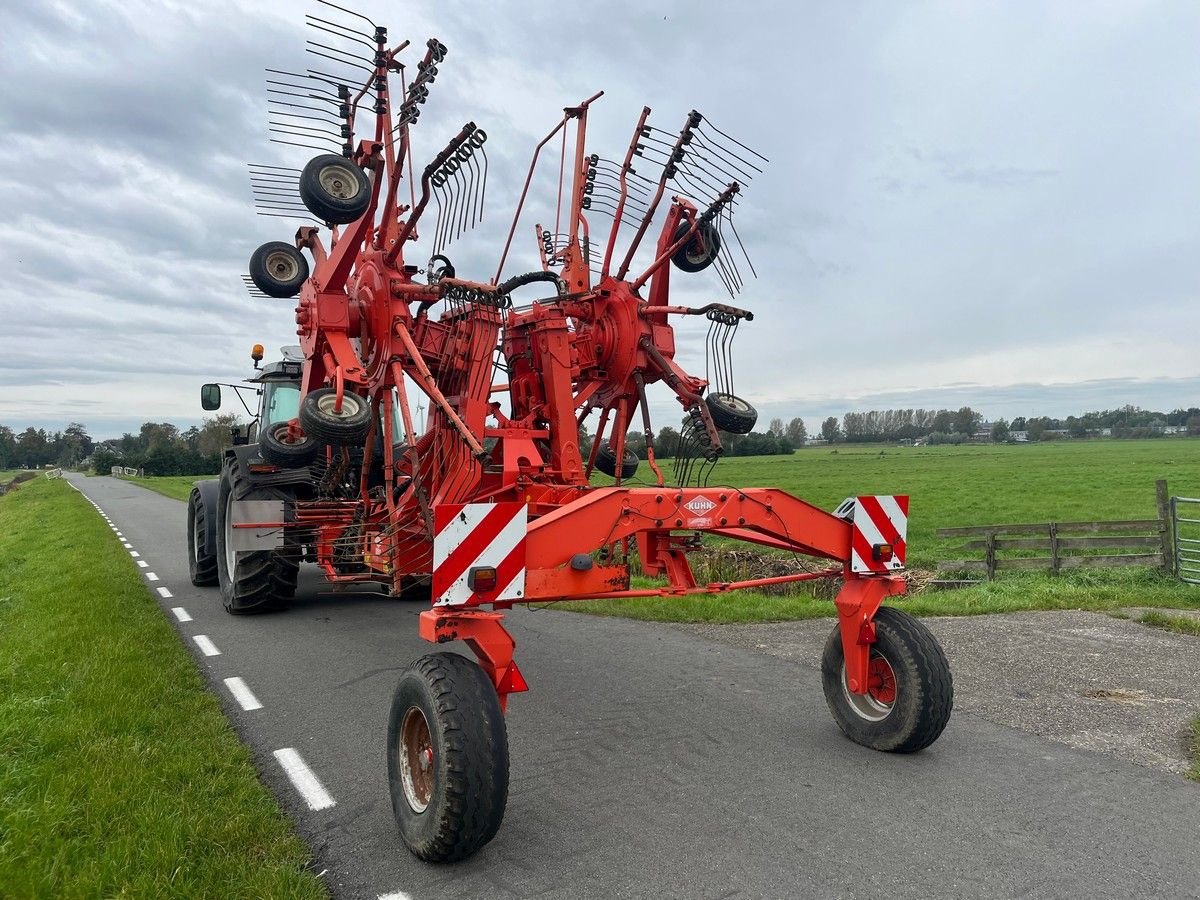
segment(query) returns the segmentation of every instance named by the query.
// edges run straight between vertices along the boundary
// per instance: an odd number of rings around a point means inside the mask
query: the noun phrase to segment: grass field
[[[0,772],[0,896],[7,898],[86,897],[325,897],[324,886],[305,869],[309,855],[266,788],[258,781],[248,750],[239,742],[178,636],[151,597],[133,565],[99,517],[66,482],[37,479],[0,500]]]
[[[218,477],[214,475],[201,476],[160,476],[128,479],[132,482],[169,497],[183,501],[187,501],[195,481]]]

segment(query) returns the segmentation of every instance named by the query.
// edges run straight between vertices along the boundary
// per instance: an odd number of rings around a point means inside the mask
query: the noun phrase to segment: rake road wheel
[[[747,434],[752,431],[757,421],[758,413],[752,405],[733,394],[716,392],[705,395],[705,403],[717,428],[732,434]]]
[[[320,449],[318,442],[311,437],[306,435],[293,440],[289,438],[289,422],[277,422],[266,428],[260,436],[259,445],[259,453],[266,462],[286,468],[300,468],[312,463]]]
[[[306,208],[319,220],[332,224],[348,224],[360,218],[369,206],[371,193],[370,183],[365,173],[351,161],[339,155],[326,154],[314,158],[303,168],[298,185],[298,192]]]
[[[305,433],[319,443],[337,446],[353,446],[362,444],[371,425],[371,407],[366,399],[347,390],[343,393],[341,410],[336,409],[336,388],[322,387],[309,392],[302,400],[299,411],[300,424]]]
[[[686,272],[699,272],[711,265],[720,252],[721,242],[717,229],[710,223],[701,225],[689,240],[672,255],[672,263],[680,270]],[[689,223],[683,222],[678,227],[673,238],[673,242],[681,239],[691,227]]]
[[[597,452],[595,467],[601,472],[611,477],[616,477],[616,453],[606,441],[601,446]],[[632,478],[637,472],[640,462],[639,458],[630,448],[625,448],[623,464],[621,468],[621,480]]]
[[[508,794],[509,758],[506,727],[495,686],[475,661],[453,653],[435,653],[420,657],[404,671],[395,690],[389,718],[387,756],[389,784],[395,818],[403,841],[417,858],[431,862],[454,862],[471,856],[495,836],[503,820]]]
[[[235,463],[226,463],[220,480],[217,509],[216,550],[220,591],[225,610],[233,615],[264,613],[286,608],[296,592],[299,557],[297,548],[285,546],[262,550],[240,551],[233,549],[232,504],[234,500],[287,500],[293,498],[281,488],[254,487],[246,478]]]
[[[309,276],[309,268],[306,258],[294,245],[276,241],[263,244],[253,252],[249,265],[249,274],[254,285],[261,291],[271,297],[280,298],[290,298],[298,294],[304,282]]]
[[[952,676],[945,654],[934,636],[922,623],[902,611],[889,607],[880,607],[874,619],[877,640],[871,651],[867,694],[853,694],[847,685],[840,629],[836,626],[826,643],[822,659],[822,680],[826,702],[842,732],[856,743],[885,752],[912,753],[929,746],[940,736],[950,718],[953,702]]]
[[[210,586],[218,583],[218,566],[216,553],[206,546],[208,514],[198,490],[193,490],[189,498],[187,519],[189,574],[191,582],[194,586]]]

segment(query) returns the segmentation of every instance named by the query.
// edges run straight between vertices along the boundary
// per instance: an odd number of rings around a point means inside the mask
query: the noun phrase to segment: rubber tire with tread
[[[264,429],[259,438],[259,453],[266,462],[286,468],[299,468],[311,464],[321,449],[321,445],[311,435],[306,435],[297,442],[289,442],[278,436],[279,432],[287,433],[288,422],[277,422]]]
[[[331,387],[322,387],[311,391],[301,400],[299,411],[299,420],[304,433],[320,443],[335,446],[353,446],[362,444],[371,425],[371,405],[366,399],[349,391],[343,393],[343,412],[347,411],[346,403],[358,403],[358,410],[350,415],[336,415],[323,411],[320,407],[320,402],[323,397],[335,395],[336,391]]]
[[[502,823],[508,796],[509,756],[506,725],[494,685],[477,662],[454,653],[440,652],[418,657],[402,674],[393,697],[389,718],[387,754],[388,777],[393,809],[402,839],[416,857],[429,862],[454,862],[471,856],[494,837]],[[427,808],[418,814],[405,797],[399,758],[400,731],[406,712],[415,705],[422,711],[429,727],[436,776]]]
[[[226,550],[226,517],[227,501],[231,493],[237,500],[287,500],[293,498],[286,490],[275,487],[253,486],[242,472],[236,461],[227,461],[221,475],[217,509],[216,553],[222,602],[227,612],[236,615],[272,612],[287,608],[296,592],[299,560],[298,548],[281,547],[268,550],[242,551],[237,554],[234,574],[227,571]]]
[[[896,684],[896,696],[891,712],[881,720],[871,721],[858,714],[850,705],[843,690],[844,654],[839,627],[835,626],[825,646],[822,658],[822,680],[826,702],[842,732],[856,743],[884,752],[911,753],[928,747],[939,737],[949,721],[953,704],[953,681],[948,662],[940,644],[925,625],[905,612],[891,607],[880,607],[875,615],[876,647],[892,667]]]
[[[595,468],[604,474],[612,477],[616,477],[616,459],[615,452],[606,441],[598,449],[595,462]],[[640,464],[640,459],[633,451],[626,447],[624,451],[624,462],[621,473],[622,481],[631,478],[636,474]]]
[[[310,160],[303,169],[298,182],[298,192],[305,207],[318,219],[329,224],[349,224],[360,218],[370,205],[371,193],[371,184],[363,170],[352,161],[342,156],[334,154],[323,154]],[[339,198],[330,193],[321,182],[321,172],[333,165],[345,170],[348,177],[354,180],[357,191],[351,198]]]
[[[753,430],[758,418],[757,410],[746,401],[731,394],[715,392],[705,395],[705,402],[714,423],[718,429],[734,434],[748,434]],[[732,404],[728,400],[735,400],[740,406]]]
[[[686,272],[699,272],[709,267],[719,254],[721,245],[719,231],[711,224],[700,226],[690,240],[677,250],[672,257],[672,263],[680,270]],[[681,222],[676,231],[672,242],[677,241],[692,227],[690,222]],[[703,247],[699,246],[703,241]]]
[[[309,275],[309,266],[306,258],[294,245],[278,241],[265,243],[256,249],[250,259],[248,271],[253,284],[261,291],[271,297],[280,298],[290,298],[296,296]],[[297,273],[286,279],[281,279],[268,267],[268,260],[279,253],[288,256],[295,267]]]
[[[194,586],[211,586],[218,583],[218,564],[215,552],[197,552],[195,540],[197,532],[203,535],[207,527],[207,518],[209,511],[205,509],[199,490],[193,489],[189,497],[187,520],[187,531],[189,574],[191,582]]]

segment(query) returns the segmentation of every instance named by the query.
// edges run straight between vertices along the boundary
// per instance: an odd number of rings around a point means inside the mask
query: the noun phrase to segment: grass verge
[[[326,897],[324,886],[306,870],[309,853],[257,776],[248,749],[238,740],[179,639],[104,523],[65,482],[40,479],[0,499],[0,747],[0,894],[6,897]]]
[[[187,476],[159,476],[129,479],[130,482],[149,489],[169,497],[186,502],[196,481],[218,477],[214,475],[189,475]]]
[[[1200,636],[1200,620],[1182,616],[1174,616],[1156,612],[1149,612],[1142,615],[1138,620],[1142,624],[1181,634]]]
[[[1192,780],[1200,782],[1200,714],[1190,722],[1191,736],[1191,747],[1192,765],[1186,776]]]

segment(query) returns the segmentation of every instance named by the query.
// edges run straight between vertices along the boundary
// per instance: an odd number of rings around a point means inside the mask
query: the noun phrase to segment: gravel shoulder
[[[1172,633],[1101,613],[1078,611],[924,618],[945,648],[955,678],[955,714],[974,713],[998,724],[1018,729],[1073,747],[1110,753],[1122,759],[1162,771],[1182,773],[1188,769],[1188,721],[1200,711],[1200,680],[1194,677],[1200,654],[1200,638]],[[830,619],[747,625],[683,625],[675,627],[715,641],[818,668],[823,644],[834,622]]]

